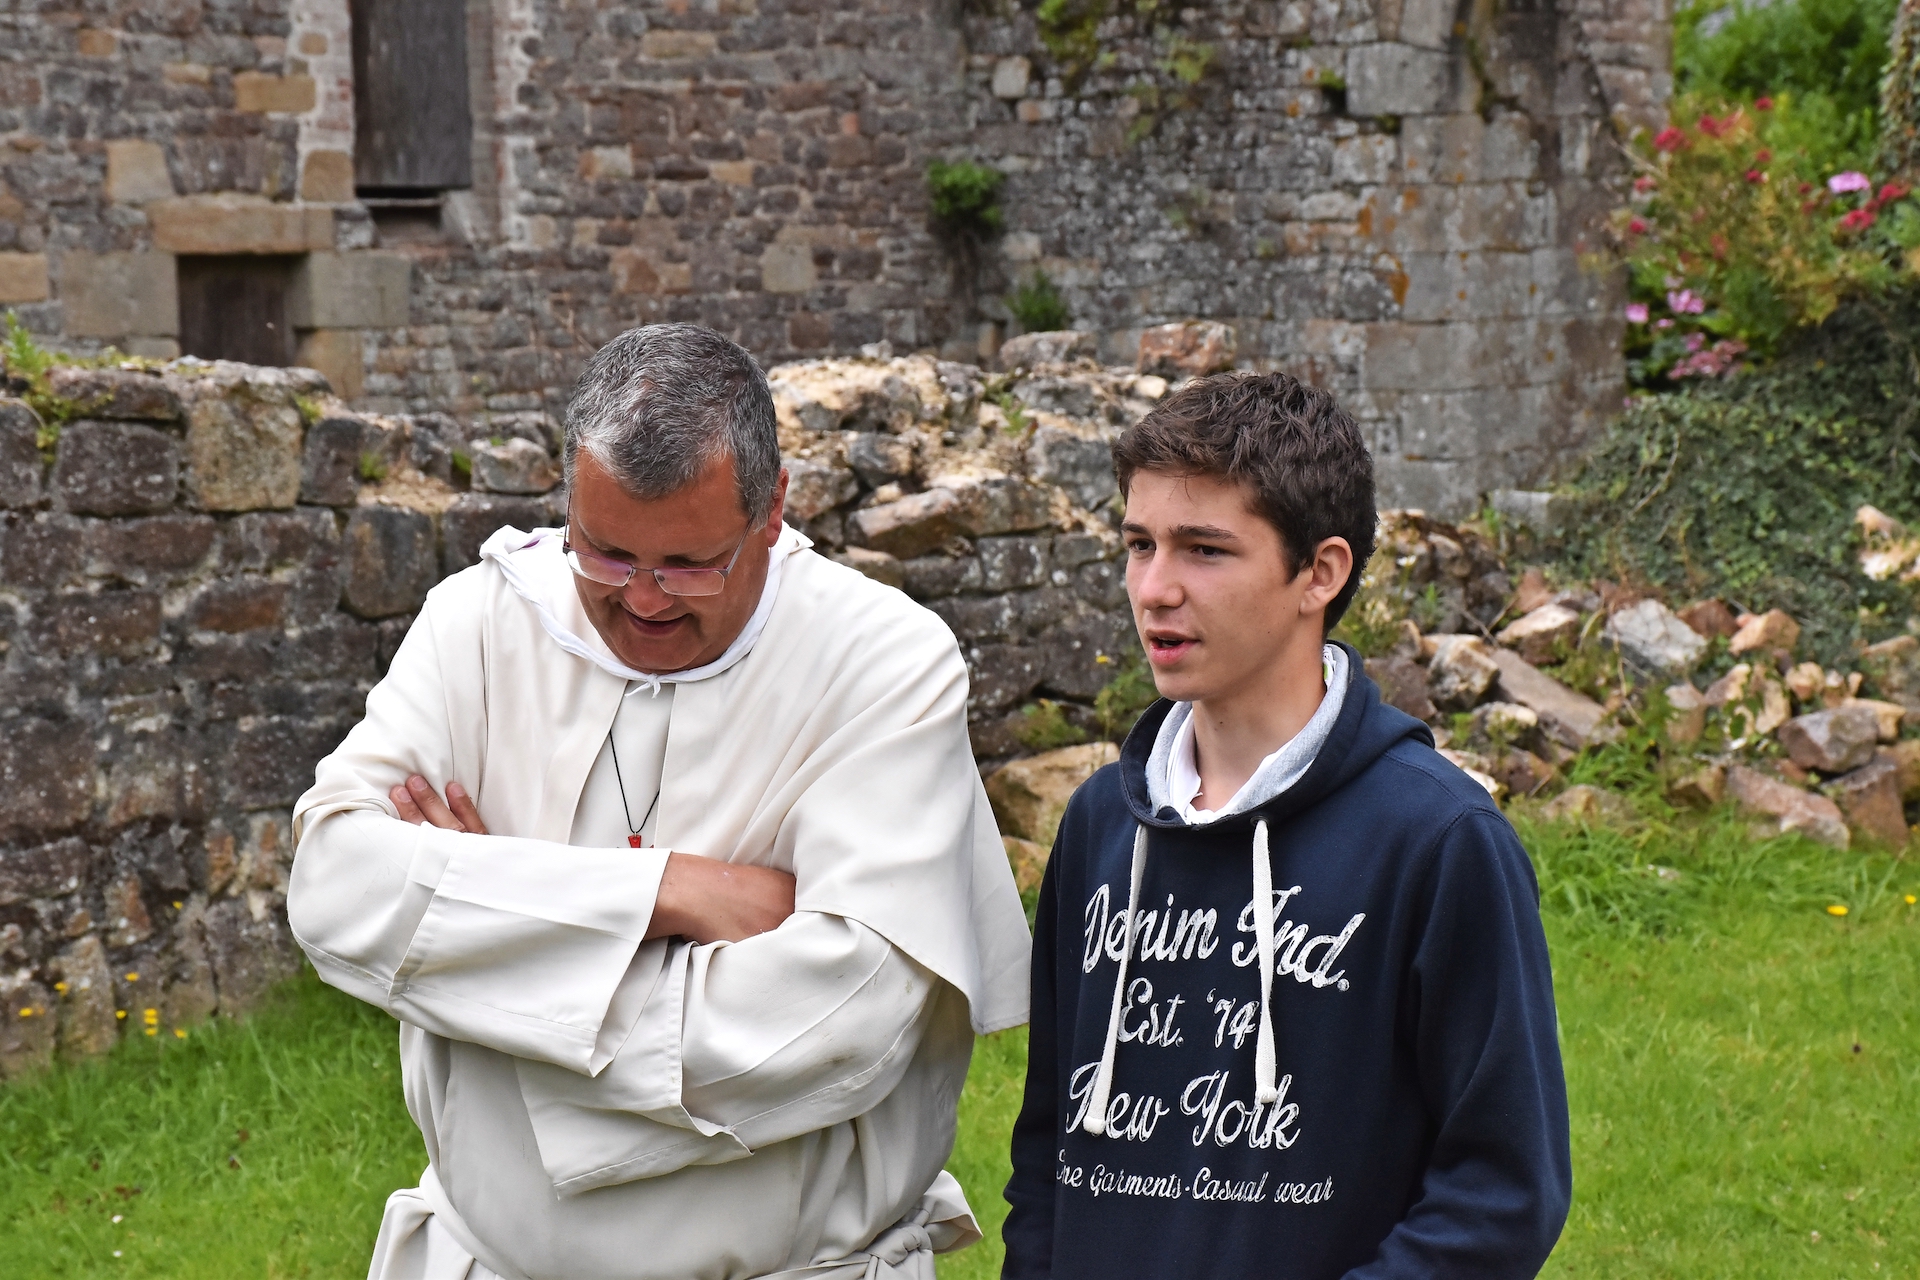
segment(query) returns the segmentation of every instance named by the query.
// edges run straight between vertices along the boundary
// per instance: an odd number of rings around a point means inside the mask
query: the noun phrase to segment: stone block
[[[1051,848],[1032,841],[1008,835],[1003,837],[1003,843],[1015,881],[1016,887],[1022,894],[1037,893],[1043,879]]]
[[[1053,523],[1053,495],[1047,488],[1018,479],[1002,477],[972,478],[935,477],[930,490],[949,489],[960,499],[956,517],[965,533],[977,537],[1045,529]]]
[[[1799,624],[1782,610],[1772,609],[1763,614],[1742,619],[1738,630],[1729,642],[1729,652],[1734,655],[1756,652],[1778,656],[1790,655],[1797,643],[1800,631]]]
[[[790,478],[784,506],[787,516],[804,524],[853,499],[859,492],[859,480],[849,469],[828,466],[809,460],[788,460],[785,465]]]
[[[178,422],[183,414],[178,396],[159,375],[137,370],[88,368],[75,366],[58,366],[49,372],[49,385],[54,395],[74,402],[80,415],[88,418],[164,422]]]
[[[12,905],[33,900],[60,897],[77,892],[83,887],[92,855],[83,839],[70,837],[34,847],[0,851],[0,905]]]
[[[173,436],[143,425],[85,420],[67,425],[60,435],[52,478],[53,493],[67,510],[88,515],[121,516],[158,513],[173,505],[179,490],[179,447]]]
[[[1647,599],[1621,610],[1609,618],[1603,633],[1620,651],[1625,661],[1643,671],[1668,676],[1683,676],[1697,664],[1707,648],[1707,641],[1658,601]]]
[[[996,358],[1002,370],[1013,371],[1081,360],[1091,360],[1097,356],[1098,344],[1094,334],[1074,330],[1028,332],[1009,339],[999,347]]]
[[[270,201],[264,198],[233,193],[181,197],[153,202],[147,206],[155,247],[171,254],[228,254],[251,253],[294,254],[333,250],[334,244],[333,211],[330,207]]]
[[[527,530],[554,523],[553,514],[539,499],[468,493],[458,498],[442,516],[442,532],[444,544],[442,572],[449,575],[478,562],[480,546],[500,528],[510,526]]]
[[[1232,327],[1216,322],[1195,320],[1149,327],[1141,333],[1137,367],[1140,372],[1172,378],[1196,377],[1232,368],[1237,354],[1237,335]]]
[[[232,1016],[246,1012],[273,986],[298,972],[297,952],[280,913],[265,907],[256,914],[247,901],[238,899],[210,904],[205,911],[205,949],[212,968],[221,1013]]]
[[[56,834],[81,824],[91,811],[95,767],[93,744],[85,726],[75,721],[54,721],[30,717],[8,721],[0,733],[0,836]]]
[[[1493,648],[1478,637],[1464,634],[1444,634],[1426,637],[1435,646],[1428,663],[1428,696],[1438,708],[1449,711],[1467,711],[1483,699],[1501,673]]]
[[[236,110],[247,112],[299,114],[313,110],[317,102],[316,82],[307,74],[273,75],[244,70],[233,76],[233,84]]]
[[[34,506],[40,500],[42,464],[38,446],[41,423],[33,409],[23,401],[0,396],[0,508],[24,508]]]
[[[59,259],[59,289],[65,333],[75,337],[176,337],[180,328],[176,265],[172,253],[92,253],[66,252]]]
[[[1062,488],[1077,506],[1092,511],[1118,492],[1114,475],[1111,447],[1105,441],[1083,437],[1054,426],[1042,426],[1035,429],[1026,453],[1029,475],[1035,480]]]
[[[1848,697],[1840,701],[1839,705],[1865,708],[1875,716],[1879,742],[1890,743],[1899,737],[1903,723],[1907,715],[1907,709],[1898,703],[1879,700]]]
[[[0,304],[35,303],[46,301],[50,296],[50,288],[47,257],[40,253],[0,252]]]
[[[304,503],[341,507],[353,505],[357,499],[360,485],[360,460],[365,445],[366,423],[357,417],[335,415],[322,418],[307,428],[304,442],[299,500]]]
[[[560,474],[557,466],[544,447],[529,440],[516,438],[497,445],[478,439],[469,448],[473,488],[483,492],[523,495],[545,494],[560,482]]]
[[[846,454],[849,465],[860,478],[874,488],[911,476],[915,468],[915,451],[911,441],[882,431],[857,433],[847,447]]]
[[[1112,681],[1126,654],[1137,650],[1138,640],[1130,617],[1098,612],[1068,621],[1043,632],[1038,638],[1047,656],[1042,688],[1060,696],[1090,701]]]
[[[1008,763],[986,779],[986,791],[1002,833],[1050,847],[1072,792],[1100,768],[1119,759],[1116,744],[1100,742],[1062,748]]]
[[[368,252],[318,252],[309,254],[296,269],[288,299],[288,319],[298,329],[396,328],[408,324],[412,260],[399,254]]]
[[[417,611],[436,577],[437,561],[433,523],[429,515],[383,504],[358,507],[348,521],[344,536],[347,567],[343,600],[349,610],[360,617],[373,619]]]
[[[1906,848],[1908,832],[1902,804],[1899,765],[1883,752],[1868,763],[1837,778],[1825,790],[1837,803],[1853,836],[1897,851]]]
[[[1408,657],[1390,657],[1365,660],[1365,673],[1379,688],[1382,701],[1420,720],[1432,721],[1439,713],[1427,692],[1427,670]]]
[[[833,555],[833,559],[875,581],[898,589],[905,587],[905,575],[903,565],[899,559],[886,553],[860,547],[850,547]]]
[[[287,808],[313,784],[315,764],[337,746],[347,727],[302,716],[262,718],[243,723],[235,737],[228,777],[226,802],[240,809]]]
[[[109,806],[103,822],[112,829],[140,820],[191,821],[205,817],[213,778],[223,766],[212,741],[193,731],[165,728],[152,732],[134,732],[117,739],[107,755],[109,765],[103,786]]]
[[[983,580],[980,562],[976,556],[949,556],[942,553],[912,558],[903,562],[904,588],[915,600],[931,600],[979,589]]]
[[[1599,733],[1606,713],[1602,705],[1569,688],[1537,669],[1511,650],[1496,648],[1490,653],[1499,673],[1496,691],[1501,698],[1527,707],[1535,712],[1547,737],[1569,750],[1580,751]]]
[[[1722,600],[1709,599],[1692,603],[1678,611],[1679,618],[1700,635],[1709,638],[1718,636],[1731,637],[1739,631],[1739,625],[1732,611]]]
[[[159,637],[162,619],[159,596],[145,591],[105,591],[87,595],[61,596],[45,601],[35,611],[30,631],[36,648],[42,653],[64,657],[89,654],[123,658],[136,657],[150,650]]]
[[[922,556],[964,536],[966,530],[962,522],[962,500],[951,489],[935,488],[891,502],[866,508],[853,513],[849,532],[867,547],[905,559]]]
[[[1000,536],[980,539],[975,547],[981,567],[981,585],[984,590],[997,593],[1014,591],[1042,585],[1047,581],[1049,567],[1045,540],[1027,536]]]
[[[1586,825],[1601,825],[1607,823],[1624,823],[1632,818],[1631,805],[1622,796],[1588,784],[1580,784],[1568,788],[1543,808],[1542,816],[1553,821],[1571,821]]]
[[[323,149],[310,152],[303,159],[299,189],[300,200],[328,204],[347,203],[355,198],[352,157],[345,151]]]
[[[1581,616],[1573,610],[1557,604],[1548,603],[1529,612],[1502,630],[1498,636],[1500,643],[1519,652],[1523,658],[1537,665],[1552,662],[1558,646],[1571,645],[1577,634]]]
[[[30,968],[0,974],[0,1079],[21,1079],[37,1074],[51,1064],[55,1047],[56,1025],[50,993],[33,978]]]
[[[994,65],[991,76],[990,89],[994,97],[1007,101],[1018,100],[1027,94],[1032,75],[1032,63],[1025,57],[1010,56],[1000,58]]]
[[[811,290],[818,281],[812,246],[804,244],[772,244],[764,250],[761,259],[761,286],[766,292],[798,294]]]
[[[189,612],[190,622],[195,629],[232,633],[280,626],[283,619],[290,587],[285,583],[252,575],[212,582],[203,588],[192,602]]]
[[[1471,92],[1460,82],[1471,78],[1448,52],[1385,42],[1354,46],[1347,53],[1347,111],[1354,117],[1430,115],[1471,108]]]
[[[107,162],[106,194],[109,202],[125,204],[139,204],[173,197],[176,193],[169,171],[164,147],[154,142],[132,139],[123,139],[106,142]]]
[[[192,404],[186,436],[188,461],[187,488],[191,501],[201,510],[226,512],[290,508],[296,503],[301,485],[303,421],[294,406],[254,397],[243,383],[226,394],[201,397]]]
[[[970,674],[970,710],[972,714],[990,716],[1009,710],[1028,698],[1044,679],[1047,665],[1045,651],[1027,646],[999,644],[984,644],[964,647]]]
[[[64,989],[58,992],[58,1044],[62,1056],[73,1060],[107,1053],[117,1042],[118,1033],[112,976],[101,941],[96,935],[87,934],[60,953],[50,967]]]
[[[1667,737],[1674,743],[1683,745],[1698,741],[1705,731],[1707,703],[1703,694],[1690,682],[1681,682],[1666,688],[1665,696],[1673,713],[1666,726]]]
[[[641,39],[641,54],[648,59],[677,59],[707,57],[713,54],[717,46],[717,37],[712,32],[662,29],[647,31]]]
[[[1860,768],[1872,760],[1879,739],[1877,718],[1872,710],[1857,704],[1846,705],[1791,718],[1779,728],[1778,739],[1792,761],[1802,768],[1829,774],[1845,773]]]
[[[1720,803],[1725,794],[1726,768],[1718,764],[1707,764],[1686,773],[1673,781],[1666,790],[1669,800],[1678,805],[1696,808],[1710,808]]]
[[[355,329],[318,329],[299,333],[295,358],[298,364],[321,374],[336,394],[346,400],[358,399],[364,392],[366,372],[363,335]]]
[[[1781,832],[1798,832],[1820,843],[1844,850],[1850,846],[1851,836],[1843,815],[1835,802],[1824,796],[1808,792],[1742,765],[1733,765],[1726,772],[1726,794],[1745,810],[1774,818]]]

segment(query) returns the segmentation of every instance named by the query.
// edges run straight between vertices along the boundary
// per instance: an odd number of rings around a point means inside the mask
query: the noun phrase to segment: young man
[[[1191,382],[1119,439],[1113,453],[1126,508],[1129,598],[1160,694],[1111,764],[1079,788],[1062,822],[1040,896],[1033,955],[1030,1059],[1024,1106],[1014,1132],[1005,1278],[1221,1277],[1317,1280],[1534,1276],[1560,1233],[1570,1198],[1568,1124],[1549,967],[1530,861],[1483,790],[1435,753],[1427,726],[1382,704],[1355,651],[1324,639],[1351,599],[1374,541],[1373,470],[1354,423],[1327,394],[1282,375],[1225,375]]]

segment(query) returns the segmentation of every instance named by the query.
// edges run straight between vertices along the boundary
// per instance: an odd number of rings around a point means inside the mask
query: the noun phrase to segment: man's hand
[[[389,793],[401,819],[416,825],[428,823],[440,828],[484,835],[488,832],[469,793],[457,782],[448,783],[445,803],[425,778],[417,774],[409,777],[405,784],[393,786]]]
[[[794,912],[795,882],[793,875],[770,868],[731,864],[695,855],[670,852],[646,938],[684,936],[697,942],[738,941],[776,928]]]
[[[774,929],[793,913],[796,887],[793,875],[770,868],[731,864],[689,854],[670,852],[646,938],[682,936],[700,943],[741,940]],[[457,782],[448,783],[445,802],[423,776],[413,774],[404,785],[393,786],[389,794],[402,820],[475,834],[489,834],[469,793]]]

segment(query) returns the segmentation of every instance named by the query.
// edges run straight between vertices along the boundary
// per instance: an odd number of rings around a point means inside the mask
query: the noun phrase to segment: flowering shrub
[[[1920,208],[1901,182],[1878,183],[1859,170],[1828,171],[1793,115],[1793,101],[1784,95],[1777,101],[1762,96],[1749,106],[1687,100],[1676,103],[1675,123],[1638,144],[1632,197],[1612,222],[1617,246],[1630,271],[1629,374],[1643,388],[1731,373],[1747,355],[1769,355],[1790,331],[1823,321],[1844,298],[1877,293],[1920,267]]]

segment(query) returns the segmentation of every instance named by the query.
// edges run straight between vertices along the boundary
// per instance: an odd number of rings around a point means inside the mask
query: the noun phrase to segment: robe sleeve
[[[720,1163],[863,1114],[894,1090],[912,1061],[933,1014],[939,979],[863,924],[821,912],[798,912],[777,929],[742,942],[698,945],[657,941],[642,948],[608,1023],[632,1026],[605,1071],[590,1079],[529,1061],[518,1064],[522,1091],[545,1167],[563,1195],[662,1174],[693,1164]]]
[[[461,639],[440,636],[437,596],[409,631],[383,680],[368,695],[366,716],[321,767],[323,778],[296,811],[296,852],[288,894],[289,926],[325,981],[430,1032],[582,1072],[596,1070],[611,1056],[599,1040],[612,996],[627,975],[650,921],[666,859],[665,850],[579,848],[537,839],[452,832],[399,820],[386,790],[417,771],[440,789],[460,775],[454,721],[468,695],[450,697],[439,656],[440,645]]]

